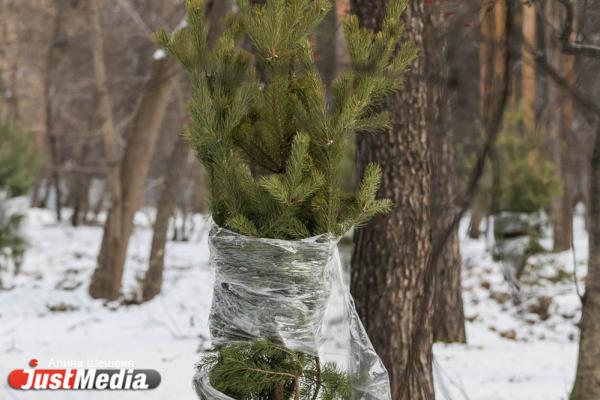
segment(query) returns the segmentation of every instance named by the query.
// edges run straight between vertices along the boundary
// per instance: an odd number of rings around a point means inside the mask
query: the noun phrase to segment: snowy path
[[[37,358],[41,367],[68,362],[88,363],[113,362],[160,371],[163,381],[157,390],[142,393],[124,392],[117,394],[118,399],[172,400],[195,399],[190,380],[198,350],[207,334],[207,320],[211,297],[211,276],[208,266],[208,251],[205,235],[200,233],[189,243],[169,243],[164,291],[157,299],[141,306],[115,307],[91,300],[87,294],[87,285],[94,266],[101,235],[100,227],[73,228],[55,223],[49,211],[31,210],[27,230],[31,244],[21,276],[14,282],[14,289],[0,292],[0,399],[116,399],[115,392],[19,392],[7,389],[6,377],[11,370],[25,367],[30,359]],[[534,284],[553,298],[544,319],[524,305],[518,308],[505,299],[508,288],[503,280],[500,266],[492,261],[486,252],[484,242],[464,239],[462,250],[465,263],[464,278],[466,315],[468,319],[468,345],[436,345],[438,399],[468,400],[554,400],[567,399],[576,364],[578,305],[572,282],[563,277],[572,275],[572,261],[569,253],[545,256],[533,261],[542,265],[535,275],[546,277]],[[136,289],[138,279],[145,269],[151,232],[141,215],[130,246],[123,289],[128,293]],[[579,263],[586,252],[586,237],[578,219],[576,242]]]

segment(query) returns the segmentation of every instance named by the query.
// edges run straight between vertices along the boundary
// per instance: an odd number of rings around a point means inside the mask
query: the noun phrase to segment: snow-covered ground
[[[0,399],[144,399],[179,400],[195,398],[191,383],[193,368],[208,334],[207,321],[212,289],[205,229],[198,229],[189,242],[168,243],[163,293],[153,301],[142,305],[119,306],[89,299],[87,286],[94,267],[102,232],[100,227],[71,227],[67,224],[57,224],[51,211],[30,210],[26,228],[30,244],[21,275],[11,282],[4,280],[12,289],[0,291]],[[484,240],[467,239],[462,228],[461,240],[464,263],[464,294],[468,341],[467,345],[435,345],[437,399],[448,400],[552,400],[567,399],[575,372],[580,307],[573,280],[573,258],[571,252],[534,257],[525,273],[520,306],[513,305],[511,288],[503,280],[502,266],[492,260]],[[163,382],[156,390],[148,392],[21,392],[8,389],[6,378],[11,370],[25,368],[32,357],[38,359],[41,368],[71,364],[87,366],[123,366],[159,370]],[[137,227],[131,241],[124,280],[124,293],[135,293],[147,264],[151,234],[147,216],[140,213],[136,219]],[[587,240],[581,216],[575,220],[575,244],[579,279],[584,278]]]

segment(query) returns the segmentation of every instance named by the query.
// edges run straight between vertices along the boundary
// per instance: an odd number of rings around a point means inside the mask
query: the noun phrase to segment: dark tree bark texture
[[[410,2],[406,14],[406,39],[413,41],[421,51],[421,55],[407,74],[405,87],[397,94],[390,96],[386,104],[393,116],[393,128],[383,134],[359,136],[357,147],[358,170],[361,174],[368,162],[376,162],[383,168],[383,181],[379,196],[392,199],[396,205],[391,213],[377,218],[355,234],[355,244],[352,262],[351,287],[359,314],[376,349],[382,358],[390,374],[393,399],[399,400],[433,399],[432,355],[433,325],[432,300],[425,323],[425,340],[421,340],[417,355],[413,358],[411,368],[415,373],[405,378],[419,301],[423,291],[423,276],[431,254],[430,201],[431,179],[427,129],[428,104],[425,74],[427,67],[426,44],[424,40],[425,25],[433,23],[425,17],[423,1]],[[388,0],[352,0],[352,7],[364,26],[379,28]]]
[[[571,396],[572,400],[591,400],[598,399],[600,395],[600,271],[600,123],[598,123],[591,164],[592,168],[590,187],[590,205],[589,250],[588,273],[586,280],[586,290],[583,299],[582,318],[580,324],[581,331],[579,357],[575,384]]]
[[[448,62],[446,56],[446,30],[443,14],[438,2],[425,8],[429,23],[425,25],[424,42],[438,44],[425,47],[425,72],[428,85],[427,90],[428,102],[427,125],[431,151],[431,170],[432,174],[431,207],[432,235],[434,243],[443,241],[445,230],[452,224],[452,220],[457,211],[456,199],[457,185],[455,150],[455,142],[450,122],[450,103],[448,87]],[[434,341],[439,342],[466,342],[464,311],[463,307],[461,270],[462,264],[459,247],[458,227],[455,227],[443,246],[441,254],[436,262],[436,285],[434,303]]]

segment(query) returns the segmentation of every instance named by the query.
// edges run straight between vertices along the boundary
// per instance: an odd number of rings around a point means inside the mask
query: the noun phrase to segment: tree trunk
[[[170,99],[175,80],[176,66],[169,58],[153,60],[151,75],[144,89],[141,100],[131,124],[124,155],[121,164],[110,165],[109,182],[112,203],[106,223],[96,269],[93,274],[89,292],[92,297],[113,300],[119,298],[122,277],[129,239],[133,226],[133,217],[140,205],[145,181],[149,168],[155,143]],[[98,87],[106,87],[106,80],[98,79],[105,84]],[[92,36],[101,36],[101,30]],[[114,183],[116,169],[118,180]],[[106,159],[113,160],[114,154]],[[108,94],[101,96],[108,98]],[[96,66],[101,70],[102,66]]]
[[[411,400],[432,399],[434,395],[432,371],[432,303],[428,306],[424,326],[424,337],[413,359],[409,361],[409,356],[419,301],[424,290],[423,277],[432,250],[429,208],[431,181],[427,132],[427,86],[423,78],[428,64],[426,49],[439,44],[424,42],[425,25],[432,23],[425,18],[423,2],[410,2],[406,14],[406,37],[421,49],[421,55],[406,77],[406,83],[401,92],[390,96],[386,103],[393,116],[393,128],[383,134],[359,136],[357,143],[358,170],[361,174],[368,162],[376,162],[382,166],[383,180],[379,196],[394,200],[395,209],[387,215],[377,217],[364,228],[357,231],[354,238],[354,251],[352,259],[351,288],[355,298],[358,312],[375,347],[389,371],[393,399]],[[353,0],[352,5],[363,26],[379,28],[388,2],[384,0]],[[414,374],[404,375],[408,367]]]
[[[71,192],[72,197],[71,202],[72,206],[71,225],[75,227],[85,223],[87,211],[89,208],[89,189],[91,181],[90,177],[83,174],[76,174],[78,175],[72,178],[73,181],[71,189],[72,193]]]
[[[425,9],[430,22],[426,24],[424,36],[427,43],[437,43],[437,45],[426,47],[424,56],[427,60],[425,74],[427,82],[428,108],[427,122],[431,153],[432,186],[431,191],[431,220],[437,222],[431,226],[433,243],[441,242],[457,211],[456,202],[457,183],[454,135],[450,127],[450,113],[448,87],[448,64],[446,56],[445,22],[439,5],[433,4]],[[457,225],[443,247],[441,255],[436,263],[436,285],[434,301],[434,317],[433,328],[434,340],[438,342],[466,342],[461,273],[462,262],[459,248],[458,229]]]
[[[537,24],[537,16],[535,3],[531,4],[524,3],[523,8],[522,25],[523,39],[525,43],[522,53],[521,89],[523,118],[525,131],[527,135],[535,134],[536,122],[535,104],[537,90],[536,69],[534,54],[529,50],[537,48],[536,36]]]
[[[108,86],[106,66],[104,59],[104,38],[101,24],[99,0],[90,0],[90,10],[92,30],[92,48],[95,79],[99,97],[99,111],[102,121],[102,131],[107,171],[107,179],[110,195],[112,209],[105,226],[104,237],[109,237],[115,246],[121,243],[121,211],[122,199],[121,186],[119,180],[119,172],[117,140],[117,134],[114,123],[114,118],[112,110],[112,102]],[[89,291],[91,296],[95,298],[116,298],[118,293],[114,294],[115,278],[110,265],[103,267],[105,255],[101,249],[98,266],[93,275]],[[103,238],[102,249],[105,247]]]
[[[507,12],[507,0],[496,0],[494,3],[493,13],[494,11],[494,30],[493,49],[494,71],[492,87],[499,86],[499,82],[503,82],[505,78],[507,54],[508,51],[506,22],[508,17]],[[490,94],[494,96],[498,93],[497,90],[492,89]],[[491,101],[496,102],[495,98]]]
[[[586,280],[586,289],[583,301],[582,317],[580,325],[581,331],[579,355],[576,380],[571,397],[572,400],[596,400],[600,398],[600,347],[600,123],[598,123],[591,164],[590,193],[590,217],[588,274]]]
[[[81,225],[79,224],[85,223],[87,210],[89,209],[89,191],[92,178],[89,173],[73,171],[70,179],[69,190],[71,197],[71,204],[72,208],[71,223],[74,227]],[[78,159],[78,165],[85,167],[88,158],[90,154],[90,144],[85,141],[77,152],[79,154]]]
[[[576,170],[576,163],[575,155],[576,142],[575,137],[576,133],[573,128],[574,116],[574,106],[572,97],[563,91],[561,113],[562,120],[561,127],[561,134],[565,148],[562,149],[561,156],[561,163],[563,179],[563,189],[560,216],[560,225],[562,228],[557,233],[555,228],[555,235],[554,246],[555,250],[566,250],[571,248],[573,233],[573,222],[574,206],[575,186],[574,177],[577,175],[583,176],[585,172]],[[562,69],[571,89],[575,87],[577,78],[576,73],[575,55],[563,54]],[[574,21],[574,31],[577,31],[577,21]],[[575,34],[573,34],[570,42],[575,42]]]
[[[184,172],[189,152],[189,145],[183,137],[179,137],[176,142],[170,158],[163,188],[158,204],[156,220],[154,226],[153,236],[149,263],[149,267],[144,279],[142,294],[142,300],[147,302],[160,293],[162,287],[166,240],[167,242],[167,234],[170,218],[175,208],[175,197]]]
[[[481,41],[479,49],[479,68],[480,72],[479,83],[479,114],[482,125],[491,108],[493,82],[494,74],[494,52],[495,48],[494,39],[494,4],[492,0],[483,0],[480,10],[481,28]],[[480,227],[485,212],[476,204],[472,207],[471,214],[471,218],[468,233],[469,237],[473,239],[479,239],[481,232]]]
[[[60,43],[60,32],[63,13],[64,3],[58,1],[52,32],[52,36],[50,46],[47,55],[46,64],[44,74],[44,100],[45,134],[43,135],[47,140],[47,145],[49,156],[49,161],[47,166],[50,171],[50,175],[55,191],[55,207],[56,217],[58,221],[62,221],[62,203],[61,176],[59,170],[59,153],[57,139],[54,124],[54,117],[53,106],[54,97],[52,91],[52,86],[53,70],[56,63],[56,50]]]
[[[572,141],[572,124],[573,116],[570,98],[563,89],[553,82],[549,82],[548,93],[549,112],[548,117],[548,128],[551,144],[550,148],[552,161],[554,161],[556,177],[563,185],[562,193],[554,199],[551,205],[554,239],[554,249],[559,252],[571,248],[573,211],[573,162],[570,149]],[[549,62],[554,69],[563,72],[566,77],[570,76],[570,82],[574,83],[573,72],[567,69],[573,69],[573,56],[566,55],[561,52],[561,45],[554,29],[548,29],[547,40]],[[562,19],[562,6],[556,2],[550,2],[546,4],[546,18],[555,26],[560,26]]]
[[[189,145],[183,136],[179,134],[172,151],[164,178],[164,182],[157,208],[157,213],[153,231],[153,236],[150,254],[149,267],[144,279],[142,291],[142,301],[149,301],[160,293],[162,286],[166,243],[169,223],[170,218],[175,208],[176,194],[185,171],[189,153]],[[185,119],[186,108],[181,89],[177,87],[177,95],[178,107],[181,112],[181,122]]]
[[[480,10],[481,24],[481,32],[482,38],[480,48],[479,60],[480,66],[480,117],[482,121],[490,108],[490,96],[492,92],[494,62],[493,58],[494,48],[494,42],[493,29],[494,17],[493,4],[492,0],[484,0]]]
[[[112,203],[116,210],[120,210],[122,198],[121,188],[119,180],[119,157],[117,132],[115,127],[112,106],[112,101],[108,85],[106,66],[104,58],[104,39],[100,15],[101,5],[99,0],[90,0],[90,10],[92,31],[92,47],[94,71],[95,79],[99,97],[99,112],[102,123],[102,129],[103,140],[107,170],[107,181]],[[120,224],[121,217],[115,214],[114,222],[111,227],[114,231],[114,235],[115,239],[119,240]]]
[[[471,239],[479,239],[481,233],[480,228],[483,217],[480,208],[475,205],[471,211],[470,224],[469,222],[468,234]]]

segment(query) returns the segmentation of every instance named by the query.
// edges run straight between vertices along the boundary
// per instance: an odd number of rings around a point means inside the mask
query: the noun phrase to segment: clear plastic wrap
[[[352,298],[344,281],[336,238],[326,235],[293,241],[247,237],[213,225],[209,238],[211,265],[215,274],[213,301],[209,321],[213,344],[217,346],[258,339],[266,339],[283,344],[291,350],[319,356],[322,362],[335,362],[338,367],[349,374],[352,379],[352,399],[391,400],[388,373],[374,349],[356,312]],[[194,380],[196,391],[201,399],[228,400],[232,398],[212,388],[206,373],[198,372]]]
[[[505,268],[505,273],[510,281],[516,283],[517,281],[516,275],[526,262],[532,246],[535,243],[541,238],[543,229],[543,218],[539,213],[503,212],[492,217],[494,245],[493,250],[494,256],[502,262]]]

